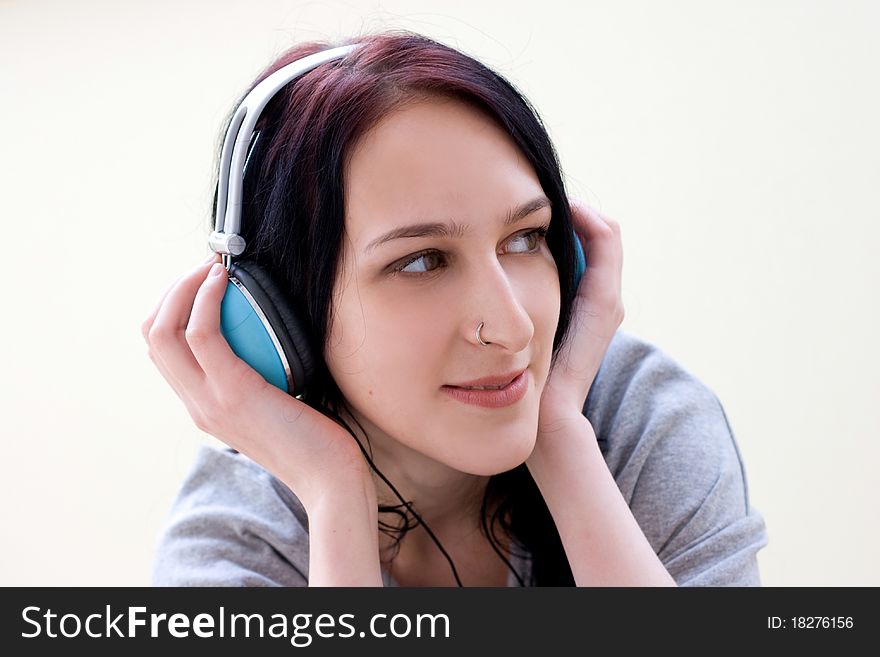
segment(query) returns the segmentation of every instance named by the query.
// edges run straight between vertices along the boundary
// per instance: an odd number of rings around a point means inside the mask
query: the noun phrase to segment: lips
[[[471,388],[482,388],[497,389],[505,387],[524,372],[525,368],[507,373],[494,375],[456,384],[448,384],[448,387],[468,389]]]
[[[443,385],[441,390],[454,400],[469,405],[490,408],[499,408],[512,406],[524,398],[529,388],[529,377],[528,370],[524,369],[505,386],[499,389],[473,389],[457,386]],[[500,377],[494,377],[495,382]]]

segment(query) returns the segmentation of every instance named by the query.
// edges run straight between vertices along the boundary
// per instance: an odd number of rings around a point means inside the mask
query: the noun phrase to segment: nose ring
[[[484,324],[482,321],[476,329],[476,337],[478,341],[481,345],[486,346],[491,343],[484,342],[481,337],[481,330]]]

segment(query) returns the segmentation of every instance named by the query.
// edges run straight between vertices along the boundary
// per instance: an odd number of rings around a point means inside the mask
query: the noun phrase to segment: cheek
[[[552,356],[553,341],[558,325],[561,302],[557,275],[555,268],[551,271],[547,271],[545,276],[530,281],[527,296],[527,309],[534,323],[535,335],[533,340],[535,351],[533,355],[536,376],[543,375],[542,379],[536,381],[538,388],[542,389],[548,373]]]
[[[442,382],[434,380],[439,366],[437,362],[442,331],[420,304],[402,303],[399,298],[379,299],[362,297],[355,299],[343,299],[337,307],[325,356],[330,371],[345,397],[364,413],[385,419],[410,415],[427,389],[439,388]]]
[[[555,276],[546,275],[541,281],[536,281],[528,296],[531,307],[531,315],[536,325],[536,333],[539,325],[543,333],[549,331],[554,334],[558,324],[561,301],[558,280]]]
[[[556,328],[559,324],[559,310],[560,306],[559,285],[555,266],[541,272],[541,276],[533,276],[526,280],[521,296],[523,303],[534,323],[536,347],[552,351],[553,345],[553,337],[556,333]]]

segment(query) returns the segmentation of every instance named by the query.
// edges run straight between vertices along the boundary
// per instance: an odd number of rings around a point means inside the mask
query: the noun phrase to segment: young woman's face
[[[436,98],[416,101],[388,115],[364,136],[352,153],[345,170],[345,236],[325,356],[330,371],[353,412],[371,439],[406,448],[462,472],[484,476],[506,471],[526,461],[535,444],[540,397],[548,374],[560,308],[559,280],[555,262],[542,235],[536,231],[550,224],[551,209],[533,169],[512,140],[491,119],[460,101]],[[513,404],[492,408],[466,403],[448,393],[448,386],[458,386],[486,377],[523,371],[526,393]],[[443,226],[443,234],[429,234],[428,224]],[[420,230],[408,228],[403,237],[392,233],[417,224],[426,225]],[[479,344],[475,331],[482,321],[481,338],[488,346]]]

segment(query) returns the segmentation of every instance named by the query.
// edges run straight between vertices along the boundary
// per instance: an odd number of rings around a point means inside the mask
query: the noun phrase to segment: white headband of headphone
[[[240,227],[243,178],[248,156],[259,135],[255,127],[262,111],[275,94],[291,81],[324,63],[341,58],[362,44],[352,44],[322,51],[294,61],[268,76],[251,90],[238,106],[228,128],[222,149],[219,173],[215,228],[209,239],[209,244],[214,252],[222,254],[228,269],[232,255],[240,255],[245,250],[245,241],[239,234]]]

